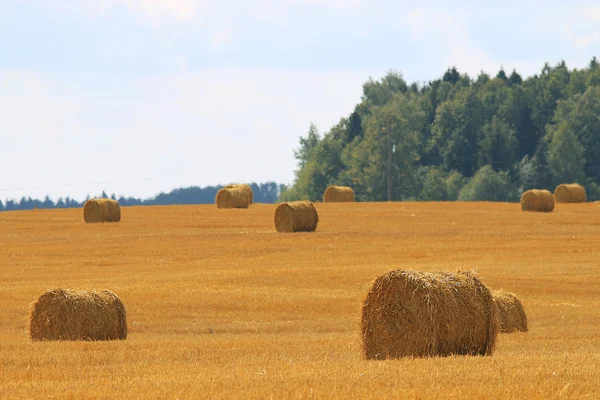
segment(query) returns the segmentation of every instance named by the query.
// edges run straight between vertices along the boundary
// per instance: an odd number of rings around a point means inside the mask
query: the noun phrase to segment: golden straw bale
[[[524,192],[521,198],[520,202],[522,211],[532,211],[549,212],[553,211],[555,204],[555,200],[553,194],[547,190],[531,189]]]
[[[494,301],[497,307],[500,329],[500,333],[524,332],[528,332],[527,318],[522,304],[515,294],[501,290],[493,292]]]
[[[355,196],[354,192],[352,188],[347,186],[330,186],[325,190],[323,201],[326,202],[355,202]]]
[[[249,200],[247,192],[243,189],[239,187],[235,186],[236,187],[224,188],[218,191],[215,200],[218,208],[249,208]]]
[[[557,186],[554,193],[557,203],[573,203],[586,202],[586,192],[584,187],[576,183],[571,184],[561,184]]]
[[[120,206],[117,201],[106,198],[97,198],[95,199],[91,199],[86,202],[84,206],[84,221],[87,223],[112,222],[119,222],[121,218],[121,213]]]
[[[247,184],[232,184],[225,186],[224,189],[228,189],[238,187],[238,188],[242,188],[247,194],[249,199],[249,205],[253,204],[253,192],[251,186]]]
[[[382,359],[406,357],[445,356],[454,354],[465,355],[491,355],[494,349],[499,328],[496,309],[491,292],[477,277],[474,272],[470,271],[424,273],[415,271],[395,270],[378,277],[374,282],[363,302],[361,328],[364,355],[366,359]]]
[[[67,289],[53,289],[45,292],[31,306],[29,321],[29,335],[32,340],[40,341],[49,340],[107,340],[126,339],[127,333],[126,313],[124,305],[114,293],[108,290],[94,291],[78,291]]]
[[[307,201],[294,201],[280,204],[277,206],[274,217],[274,221],[277,232],[286,232],[315,231],[319,220],[317,210],[311,202]]]

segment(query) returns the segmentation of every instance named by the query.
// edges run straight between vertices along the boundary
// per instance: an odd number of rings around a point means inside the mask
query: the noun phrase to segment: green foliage
[[[458,200],[463,201],[509,201],[509,191],[510,183],[506,172],[496,172],[489,164],[479,169],[477,172],[459,192]]]
[[[584,168],[584,148],[580,143],[575,132],[569,126],[568,122],[562,122],[559,126],[552,130],[551,135],[551,139],[548,150],[548,165],[554,180],[554,184],[573,182],[577,182],[586,183],[586,178]]]
[[[524,80],[514,69],[509,76],[501,69],[494,78],[482,72],[475,80],[453,68],[448,69],[441,78],[425,84],[413,83],[407,84],[400,73],[391,70],[379,81],[370,79],[363,86],[363,96],[352,112],[321,137],[313,124],[294,153],[299,165],[294,184],[282,192],[280,199],[303,199],[320,200],[326,187],[331,184],[344,184],[354,187],[359,201],[385,201],[390,194],[392,200],[420,199],[425,200],[517,200],[522,190],[535,187],[551,189],[556,182],[578,181],[590,188],[588,198],[593,201],[600,193],[595,190],[600,184],[600,66],[594,57],[588,68],[571,70],[562,62],[553,67],[545,63],[540,74]]]

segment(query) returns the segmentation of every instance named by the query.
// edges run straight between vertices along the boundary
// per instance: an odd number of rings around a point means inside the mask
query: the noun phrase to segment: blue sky
[[[481,69],[494,75],[501,66],[528,76],[539,72],[546,61],[554,64],[564,59],[570,67],[585,67],[593,55],[600,56],[600,6],[590,1],[572,1],[567,7],[556,1],[513,1],[484,5],[480,2],[427,2],[344,0],[78,0],[3,0],[0,6],[0,165],[0,199],[50,195],[53,199],[69,196],[79,199],[105,191],[127,196],[146,197],[177,187],[255,181],[291,182],[296,167],[292,152],[313,121],[323,133],[352,111],[361,96],[361,86],[370,76],[378,80],[389,68],[402,72],[406,80],[423,82],[439,77],[449,65],[475,76]]]

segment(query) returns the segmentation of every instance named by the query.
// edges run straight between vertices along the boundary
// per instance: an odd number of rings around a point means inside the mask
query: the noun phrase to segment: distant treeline
[[[168,193],[161,193],[149,199],[142,199],[131,197],[118,197],[114,194],[109,196],[104,191],[99,195],[93,197],[98,197],[111,198],[118,201],[121,206],[150,205],[197,204],[213,204],[217,192],[223,186],[214,186],[200,187],[194,186],[192,187],[175,189]],[[22,197],[19,201],[13,200],[0,201],[0,211],[43,209],[62,208],[81,208],[90,196],[86,200],[79,202],[69,197],[60,198],[54,203],[47,195],[44,200],[35,199]],[[285,190],[285,185],[281,185],[273,182],[267,182],[258,184],[254,183],[250,184],[253,191],[253,201],[256,203],[275,203],[277,200],[281,191]]]

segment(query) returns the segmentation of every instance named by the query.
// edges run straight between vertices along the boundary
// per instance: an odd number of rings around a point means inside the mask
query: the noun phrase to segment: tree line
[[[202,187],[194,186],[192,187],[175,189],[167,193],[161,193],[149,199],[143,199],[131,197],[116,196],[115,193],[109,196],[103,191],[100,195],[94,197],[111,198],[118,201],[121,206],[192,204],[213,204],[217,191],[224,186],[212,186]],[[55,202],[47,196],[42,200],[23,197],[18,201],[12,200],[0,201],[0,211],[43,209],[62,208],[81,208],[90,196],[80,202],[69,197],[64,198],[60,198]],[[285,187],[274,182],[259,183],[254,183],[250,184],[253,191],[253,201],[257,203],[275,203]]]
[[[379,81],[371,79],[364,83],[362,99],[348,116],[343,118],[322,136],[312,124],[294,154],[298,162],[294,183],[282,193],[280,199],[284,201],[299,199],[320,200],[327,186],[334,184],[353,186],[360,201],[409,200],[463,200],[516,201],[523,191],[532,188],[554,189],[559,183],[576,182],[585,186],[590,199],[600,199],[600,66],[595,56],[584,69],[569,69],[564,61],[553,67],[546,63],[538,74],[524,80],[514,69],[509,75],[502,68],[494,77],[482,72],[475,79],[450,67],[442,77],[424,84],[406,82],[400,73],[391,71]]]

